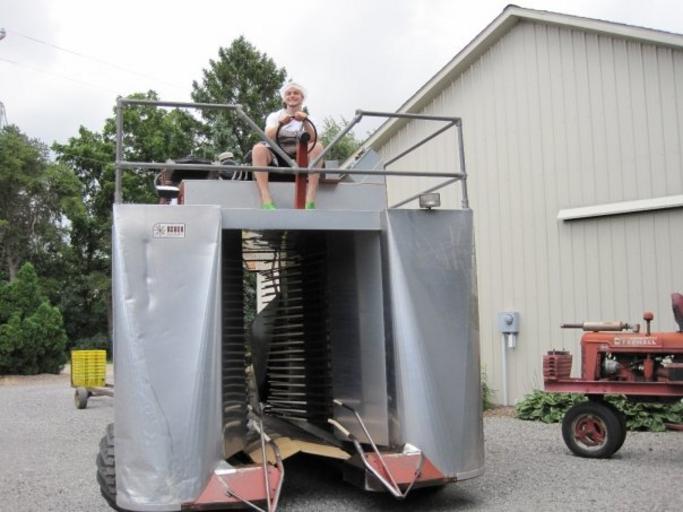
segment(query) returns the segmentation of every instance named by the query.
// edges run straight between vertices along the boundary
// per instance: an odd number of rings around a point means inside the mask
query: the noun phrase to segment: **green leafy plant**
[[[482,407],[484,411],[494,409],[494,404],[492,398],[493,391],[488,384],[487,379],[487,375],[485,367],[481,373],[481,387]]]
[[[679,401],[672,404],[652,403],[638,403],[627,400],[624,396],[609,396],[605,399],[625,414],[628,430],[644,430],[658,432],[666,430],[665,423],[683,423],[683,401]],[[517,417],[524,420],[541,421],[545,423],[553,423],[561,421],[566,411],[575,404],[588,399],[582,394],[551,393],[540,390],[535,390],[531,393],[526,395],[516,406]]]
[[[628,400],[622,396],[611,396],[606,399],[626,415],[627,424],[628,430],[644,430],[656,432],[660,432],[666,429],[665,423],[683,423],[683,401],[679,401],[671,404],[659,403],[633,402]]]
[[[545,423],[553,423],[561,421],[564,414],[569,408],[575,404],[587,400],[583,395],[564,393],[550,393],[540,390],[535,390],[531,393],[526,395],[521,401],[516,404],[516,413],[518,418],[526,420],[541,421]]]

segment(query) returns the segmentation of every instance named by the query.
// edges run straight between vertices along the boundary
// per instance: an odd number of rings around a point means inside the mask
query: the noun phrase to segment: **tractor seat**
[[[679,327],[679,332],[683,332],[683,295],[679,293],[672,293],[671,297],[672,299],[672,307],[675,320]]]

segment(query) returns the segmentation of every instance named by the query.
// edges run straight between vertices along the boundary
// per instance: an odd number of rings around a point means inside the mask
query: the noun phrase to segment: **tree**
[[[360,145],[360,141],[358,141],[353,133],[349,131],[326,155],[326,159],[333,160],[338,160],[341,164],[357,150]],[[327,147],[344,128],[349,123],[342,116],[340,124],[331,117],[324,118],[324,120],[320,135],[321,143]]]
[[[279,91],[287,76],[285,68],[278,68],[273,60],[264,53],[261,53],[242,36],[232,42],[229,48],[219,48],[217,60],[209,60],[209,68],[203,70],[203,78],[200,85],[197,81],[193,81],[192,97],[195,102],[240,104],[247,115],[259,125],[263,125],[267,114],[280,108],[281,102]],[[227,150],[233,151],[238,158],[242,158],[260,138],[251,128],[234,113],[215,110],[205,110],[201,112],[208,125],[207,135],[217,153]]]
[[[110,264],[109,266],[111,207],[114,190],[114,145],[100,134],[81,127],[78,136],[70,139],[66,145],[52,144],[58,161],[72,168],[82,185],[84,207],[82,215],[72,218],[69,247],[62,252],[65,267],[59,297],[59,304],[64,314],[67,333],[71,340],[108,333],[109,285]]]
[[[67,144],[53,144],[58,162],[71,168],[81,183],[83,191],[83,214],[72,219],[69,250],[64,252],[66,271],[70,278],[64,280],[59,303],[65,316],[68,336],[73,340],[106,336],[112,332],[111,295],[111,229],[115,171],[115,147],[116,127],[115,116],[105,121],[102,133],[94,132],[81,127],[77,137],[70,138]],[[201,123],[185,111],[177,109],[167,110],[150,106],[127,107],[123,112],[124,158],[131,161],[162,162],[202,151]],[[152,203],[157,201],[153,186],[154,173],[147,171],[125,170],[123,176],[123,197],[125,202]],[[158,100],[158,95],[153,91],[128,96],[137,99]]]
[[[67,339],[60,310],[49,304],[40,287],[37,275],[31,263],[25,263],[18,272],[15,279],[10,283],[0,283],[0,374],[17,373],[23,374],[58,373],[66,361],[65,351]]]
[[[80,185],[71,170],[66,167],[49,163],[47,156],[47,147],[39,141],[30,139],[15,126],[11,125],[0,130],[0,265],[10,281],[14,280],[21,262],[34,261],[42,254],[49,252],[57,253],[64,243],[67,230],[66,218],[78,215],[82,208],[80,201]]]
[[[71,339],[90,338],[111,333],[112,324],[110,282],[111,265],[110,254],[111,215],[114,191],[114,170],[116,123],[114,117],[107,119],[101,133],[93,132],[81,127],[78,136],[69,139],[68,144],[52,144],[58,162],[71,168],[80,181],[83,192],[83,214],[71,220],[70,245],[63,253],[64,271],[69,277],[63,281],[59,303],[65,316],[67,332]],[[147,106],[137,106],[124,109],[124,158],[131,161],[162,162],[191,154],[211,158],[224,150],[233,150],[238,158],[243,156],[258,139],[251,128],[231,114],[221,115],[215,111],[203,111],[206,126],[184,110],[168,110]],[[214,103],[241,103],[248,115],[261,124],[267,113],[278,108],[280,104],[278,91],[286,76],[284,68],[278,69],[274,62],[240,36],[227,48],[219,48],[219,60],[211,61],[200,86],[195,80],[192,96],[195,101]],[[126,202],[147,203],[156,202],[152,172],[127,170],[123,173],[123,197]],[[132,98],[157,100],[154,90],[143,94],[133,94]],[[108,325],[107,333],[103,333],[102,325]]]

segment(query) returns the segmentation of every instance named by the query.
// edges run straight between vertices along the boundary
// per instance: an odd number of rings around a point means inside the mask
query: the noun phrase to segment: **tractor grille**
[[[563,351],[550,351],[545,355],[543,357],[543,373],[545,382],[553,382],[562,379],[567,379],[570,377],[572,365],[572,356],[569,352]]]

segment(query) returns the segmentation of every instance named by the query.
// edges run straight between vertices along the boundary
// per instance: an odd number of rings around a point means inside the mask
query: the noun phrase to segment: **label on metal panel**
[[[616,346],[662,346],[658,342],[656,338],[652,337],[615,337],[613,343]]]
[[[154,238],[185,238],[185,223],[158,223],[153,225],[153,234]]]

